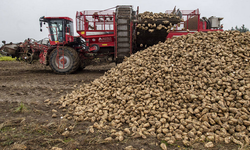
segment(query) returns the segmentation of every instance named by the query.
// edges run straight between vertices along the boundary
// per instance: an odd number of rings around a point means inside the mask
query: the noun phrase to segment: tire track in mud
[[[26,64],[25,62],[11,61],[10,62],[6,61],[2,61],[0,64],[0,101],[6,101],[32,103],[43,103],[44,99],[58,100],[61,96],[66,94],[84,83],[89,83],[95,79],[103,75],[105,71],[115,66],[114,64],[98,66],[89,66],[85,68],[85,69],[74,74],[62,75],[55,74],[48,66],[46,67],[38,63],[34,64]]]

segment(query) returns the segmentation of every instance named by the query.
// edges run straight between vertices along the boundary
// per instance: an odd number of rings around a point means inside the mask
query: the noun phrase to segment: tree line
[[[245,32],[249,31],[249,29],[245,27],[244,23],[240,28],[237,26],[234,28],[232,26],[231,30],[234,31],[232,30],[237,30],[241,32]]]

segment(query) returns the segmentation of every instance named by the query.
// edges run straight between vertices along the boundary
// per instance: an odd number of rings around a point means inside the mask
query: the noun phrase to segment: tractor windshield
[[[63,26],[63,20],[51,20],[49,21],[49,25],[50,33],[51,41],[57,41],[62,42],[64,41]]]

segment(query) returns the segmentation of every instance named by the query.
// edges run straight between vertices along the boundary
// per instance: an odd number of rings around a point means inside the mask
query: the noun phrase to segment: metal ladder
[[[132,35],[131,34],[131,27],[130,21],[131,23],[132,13],[133,11],[132,6],[126,5],[118,5],[116,9],[116,21],[117,25],[116,30],[117,28],[117,44],[116,46],[117,50],[116,61],[117,63],[121,63],[123,60],[125,56],[130,56],[132,48],[131,45],[132,45],[131,42]]]

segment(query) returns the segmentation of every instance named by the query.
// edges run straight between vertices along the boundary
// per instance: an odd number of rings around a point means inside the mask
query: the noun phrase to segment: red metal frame
[[[47,62],[46,58],[48,54],[48,49],[49,47],[44,45],[35,43],[34,45],[30,45],[31,48],[33,53],[36,51],[40,51],[39,58],[40,58],[39,61],[41,64],[45,64],[46,66]]]
[[[115,47],[114,51],[115,49],[114,54],[114,58],[117,58],[117,30],[116,26],[117,28],[117,23],[115,21],[115,26],[114,30],[115,36]]]
[[[39,53],[39,61],[41,64],[45,64],[46,65],[48,63],[46,57],[47,59],[48,51],[49,47],[45,45],[41,44],[39,44],[31,39],[27,39],[29,40],[24,40],[26,41],[19,46],[25,51],[20,52],[22,53],[26,53],[27,55],[28,51],[30,50],[26,48],[29,47],[32,52],[32,54],[37,53]],[[25,58],[21,58],[25,60],[27,59]]]
[[[48,20],[55,19],[63,19],[68,20],[72,22],[73,22],[73,19],[72,19],[68,17],[44,17],[44,19],[50,19]]]
[[[64,68],[65,61],[64,56],[64,50],[62,49],[63,50],[59,50],[59,45],[57,45],[57,53],[56,60],[58,65],[58,69],[60,69],[59,66],[60,63],[58,62],[60,61],[59,58],[60,55],[59,52],[62,51],[62,55],[63,57],[62,61],[63,67]],[[63,46],[64,46],[64,45],[63,44]]]
[[[71,33],[70,30],[70,28],[69,27],[65,27],[65,41],[63,42],[59,42],[58,37],[58,36],[57,32],[58,34],[57,29],[56,27],[56,36],[57,40],[53,41],[52,42],[51,35],[55,35],[53,34],[51,34],[48,35],[49,39],[50,45],[63,45],[69,42],[73,42],[74,40],[74,36],[73,36],[69,34],[66,33]],[[45,19],[51,20],[56,19],[54,20],[62,19],[69,20],[69,21],[73,22],[73,19],[72,19],[68,17],[45,17]],[[54,28],[55,27],[47,27],[50,34],[50,29],[50,28]]]
[[[86,46],[90,47],[94,44],[96,44],[100,47],[114,47],[115,45],[115,36],[116,38],[115,27],[116,23],[115,22],[115,14],[113,8],[110,8],[110,9],[99,11],[88,10],[76,13],[76,26],[77,32],[80,36],[84,38],[86,42]]]
[[[217,31],[224,31],[221,29],[207,29],[206,26],[207,25],[206,22],[202,22],[200,19],[200,14],[199,9],[195,9],[197,10],[181,10],[180,13],[181,11],[184,21],[180,23],[182,24],[179,26],[184,27],[184,30],[177,27],[177,30],[169,32],[167,38],[171,38],[177,36],[186,35],[190,33],[200,32]],[[194,24],[197,25],[197,28],[192,28],[189,26],[191,22],[196,22],[196,19],[194,18],[197,18],[197,23]],[[164,13],[170,14],[172,11],[173,10],[168,10]],[[187,31],[188,30],[190,31]]]
[[[74,41],[74,36],[70,35],[71,32],[69,27],[66,27],[65,32],[66,32],[65,37],[65,43],[72,42]],[[68,32],[67,33],[67,31],[68,31]],[[69,33],[69,34],[68,35],[68,33]]]

